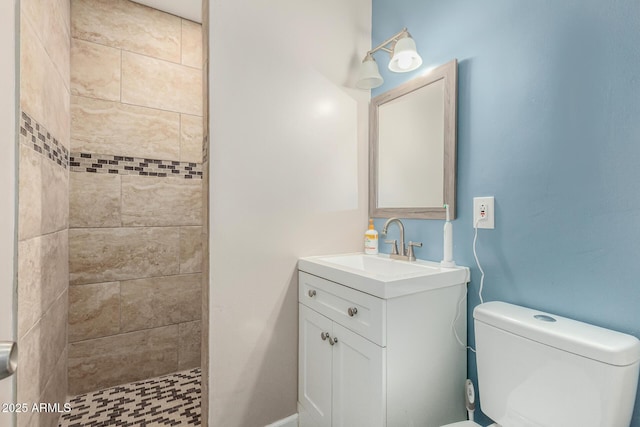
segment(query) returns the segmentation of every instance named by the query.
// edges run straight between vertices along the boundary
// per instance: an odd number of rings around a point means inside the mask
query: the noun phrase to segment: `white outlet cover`
[[[473,202],[473,221],[474,229],[477,221],[477,227],[478,228],[491,229],[495,229],[495,219],[494,200],[494,196],[488,197],[474,197]],[[486,206],[487,214],[485,219],[478,222],[478,219],[480,215],[480,210],[482,205]]]

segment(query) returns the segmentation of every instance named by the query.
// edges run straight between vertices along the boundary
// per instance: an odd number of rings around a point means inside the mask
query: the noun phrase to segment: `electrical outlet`
[[[475,197],[473,200],[473,224],[475,229],[477,223],[477,228],[494,229],[495,225],[494,196],[489,197]]]

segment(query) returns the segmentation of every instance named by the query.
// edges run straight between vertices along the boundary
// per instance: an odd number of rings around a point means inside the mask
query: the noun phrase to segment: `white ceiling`
[[[202,4],[201,0],[178,0],[180,1],[172,0],[133,0],[133,1],[162,11],[188,19],[195,22],[202,23]]]

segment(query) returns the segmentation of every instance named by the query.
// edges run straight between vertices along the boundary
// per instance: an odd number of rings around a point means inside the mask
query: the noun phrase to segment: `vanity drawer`
[[[381,346],[386,347],[386,301],[368,294],[361,292],[340,284],[300,271],[299,276],[299,302],[309,307],[362,336]]]

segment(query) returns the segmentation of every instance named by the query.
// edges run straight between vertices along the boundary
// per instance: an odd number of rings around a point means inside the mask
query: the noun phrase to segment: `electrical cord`
[[[477,241],[478,233],[478,225],[482,220],[487,219],[484,217],[478,217],[474,224],[474,230],[475,228],[473,243],[472,247],[475,260],[478,267],[481,273],[481,276],[479,290],[479,297],[481,304],[484,303],[483,297],[482,295],[484,284],[485,273],[481,265],[477,255],[476,245]],[[467,292],[465,291],[462,297],[459,301],[457,307],[456,315],[452,323],[452,327],[455,337],[458,342],[463,348],[471,350],[474,354],[477,351],[472,347],[463,343],[459,336],[455,327],[455,325],[460,315],[461,311],[460,307],[463,301],[465,301],[467,296]]]
[[[475,353],[477,351],[473,348],[463,343],[459,336],[455,327],[455,325],[457,321],[460,316],[461,311],[460,307],[462,303],[462,302],[466,300],[467,293],[467,289],[465,289],[465,293],[464,291],[462,297],[458,302],[456,315],[453,321],[451,326],[453,330],[455,338],[462,348],[463,347],[464,349],[468,349]]]
[[[481,276],[479,290],[479,294],[480,304],[484,303],[482,293],[483,291],[485,274],[477,255],[476,245],[478,234],[478,225],[480,221],[486,219],[483,217],[478,217],[474,225],[475,232],[474,236],[473,245],[473,252],[476,263],[481,273]]]

